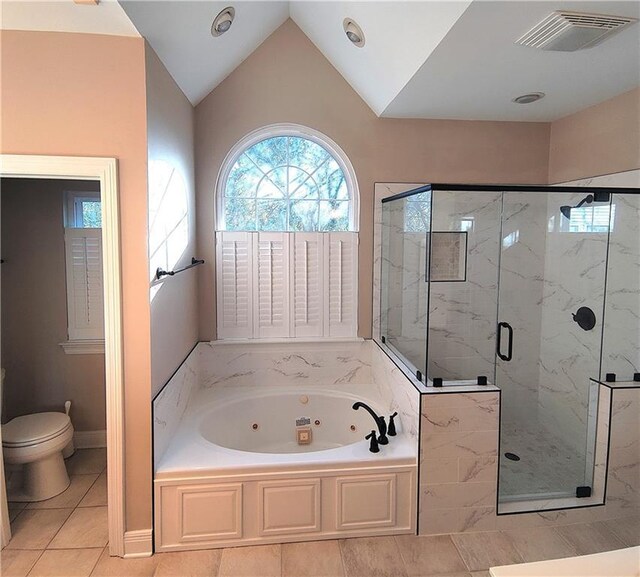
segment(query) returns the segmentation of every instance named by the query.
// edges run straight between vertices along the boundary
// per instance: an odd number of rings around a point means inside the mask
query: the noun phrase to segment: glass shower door
[[[588,195],[584,193],[548,192],[507,192],[503,194],[496,370],[496,383],[502,390],[499,502],[574,496],[578,486],[591,486],[593,469],[592,410],[590,412],[591,378],[598,378],[603,320],[606,264],[611,205],[609,193]]]

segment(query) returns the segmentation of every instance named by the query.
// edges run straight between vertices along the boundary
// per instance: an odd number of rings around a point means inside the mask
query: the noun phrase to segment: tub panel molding
[[[258,482],[259,508],[259,534],[262,536],[317,532],[321,530],[321,479],[309,479],[304,481],[294,480]]]
[[[337,489],[337,529],[342,530],[387,527],[396,525],[396,505],[397,479],[396,474],[381,476],[341,478],[336,479]]]
[[[414,465],[360,469],[327,469],[311,475],[300,473],[293,475],[284,471],[224,477],[219,476],[156,480],[155,495],[156,551],[171,551],[356,537],[416,533],[416,469]]]

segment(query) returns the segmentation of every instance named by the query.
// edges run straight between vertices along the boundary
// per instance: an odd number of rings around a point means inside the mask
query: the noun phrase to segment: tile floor
[[[12,503],[10,509],[14,538],[1,553],[0,574],[5,577],[206,577],[487,577],[490,566],[558,558],[640,545],[640,517],[596,523],[543,528],[529,528],[508,531],[431,536],[405,536],[350,539],[158,554],[146,559],[124,559],[108,557],[107,541],[105,456],[103,450],[85,450],[76,452],[68,464],[72,484],[66,492],[46,502],[21,505]]]

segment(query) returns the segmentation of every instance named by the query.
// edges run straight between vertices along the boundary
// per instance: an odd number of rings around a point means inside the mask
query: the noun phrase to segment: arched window
[[[357,230],[358,209],[357,204],[358,197],[356,181],[352,166],[340,147],[324,135],[308,128],[296,125],[277,125],[260,129],[243,138],[231,151],[224,162],[217,188],[218,230],[236,231],[336,232]]]

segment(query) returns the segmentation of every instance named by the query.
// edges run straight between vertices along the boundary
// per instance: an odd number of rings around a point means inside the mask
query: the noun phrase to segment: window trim
[[[64,228],[90,228],[92,227],[79,226],[78,223],[78,203],[86,202],[101,202],[101,193],[97,191],[68,190],[64,192]]]
[[[326,149],[333,157],[343,171],[350,196],[349,204],[349,228],[347,232],[359,232],[359,192],[356,175],[350,160],[340,146],[323,133],[303,125],[288,123],[279,123],[262,127],[247,134],[232,147],[223,160],[215,185],[214,222],[216,231],[226,231],[224,219],[224,190],[230,172],[236,161],[248,148],[268,138],[290,136],[304,138],[316,143]],[[293,231],[280,231],[284,232],[295,232]]]

